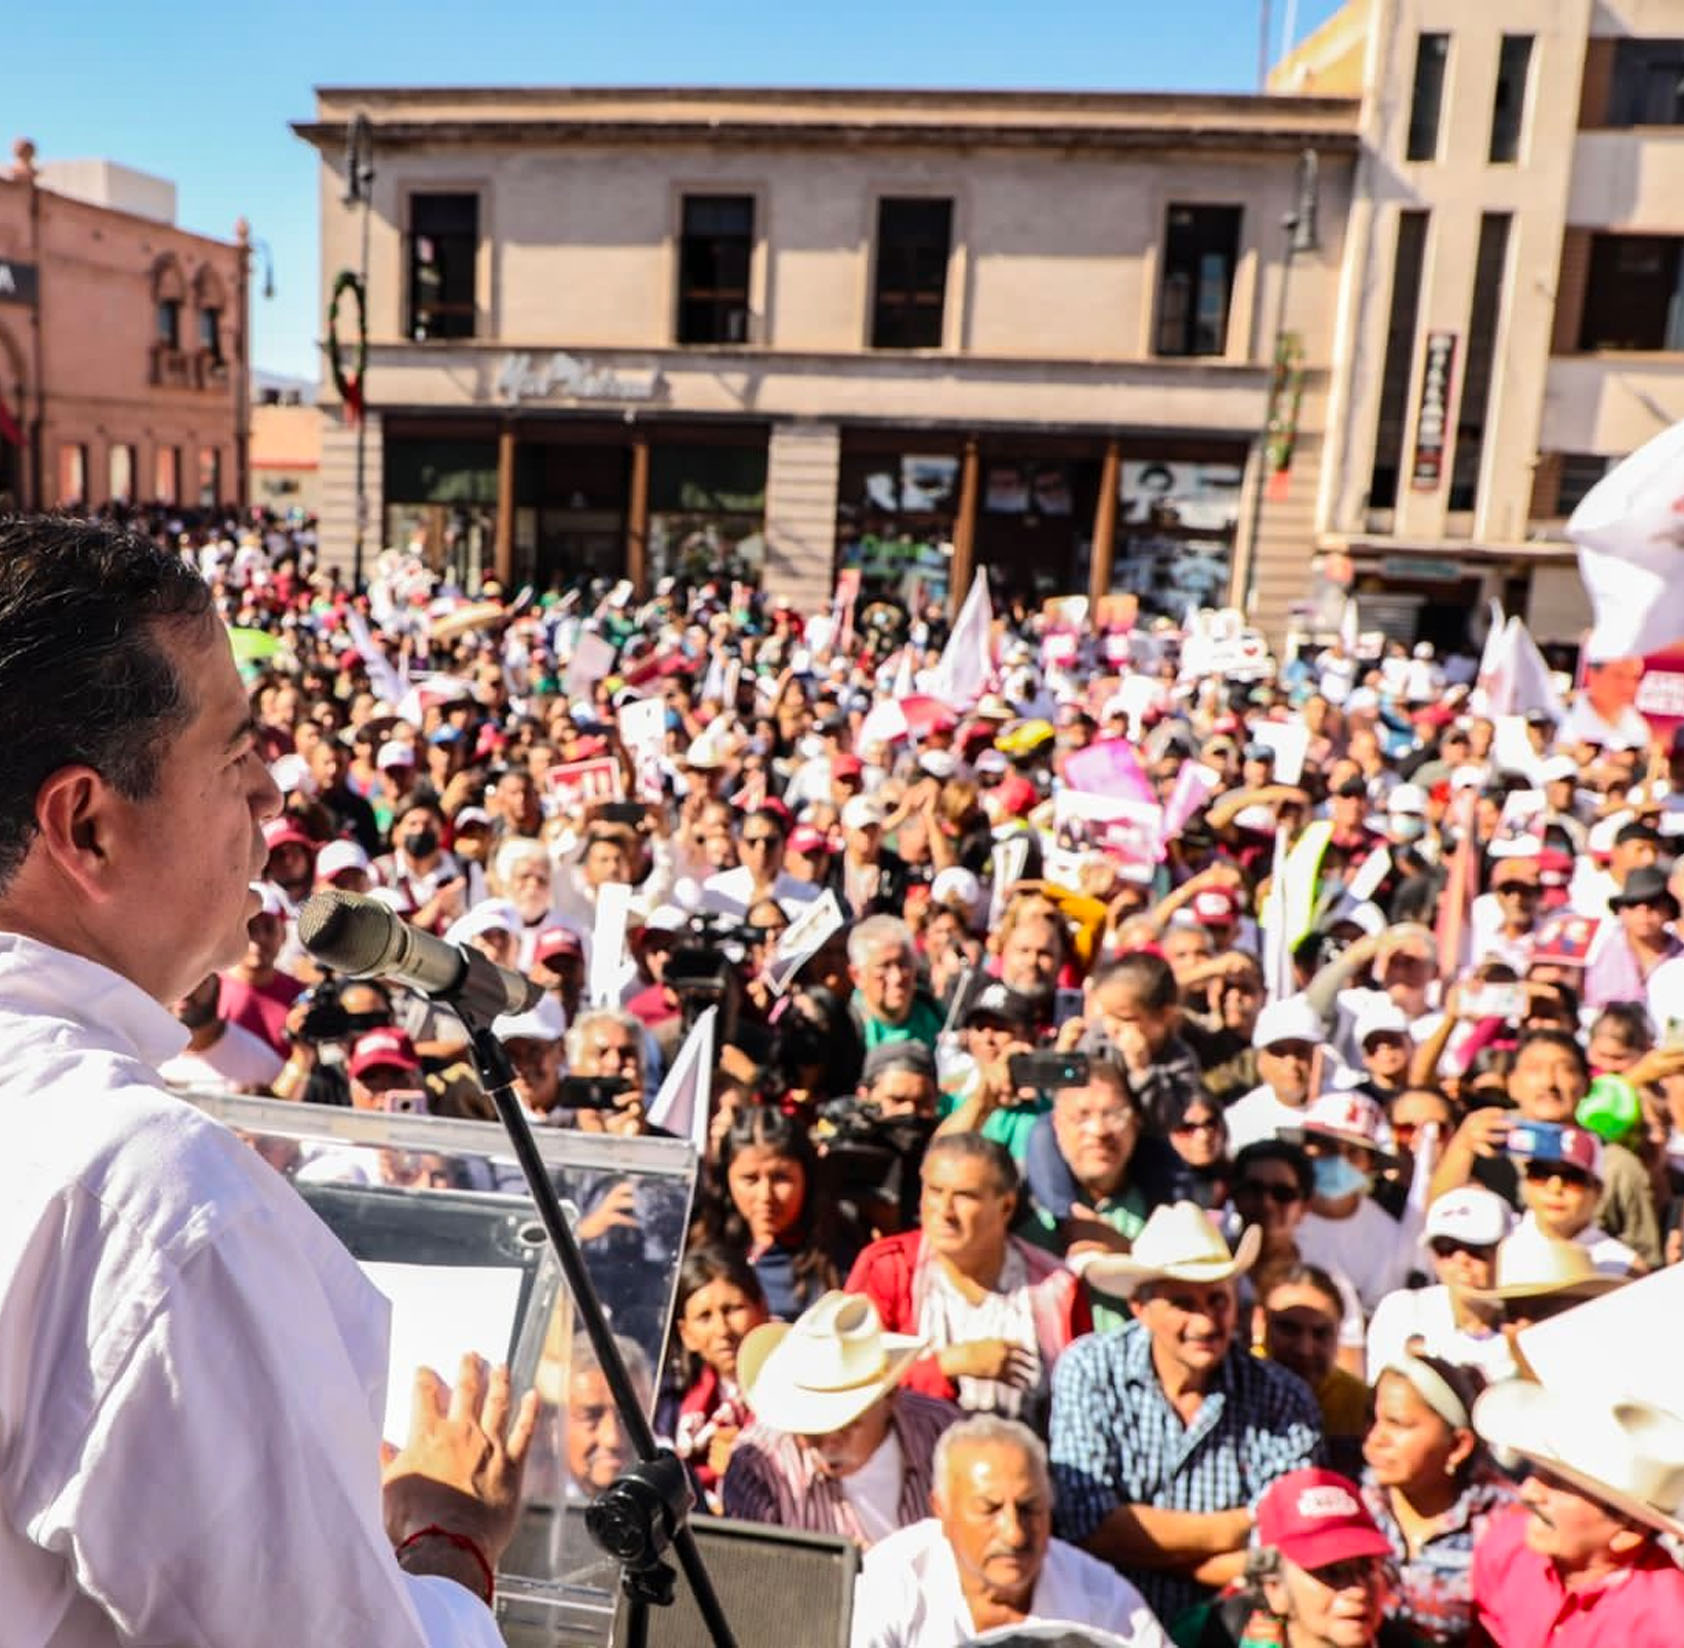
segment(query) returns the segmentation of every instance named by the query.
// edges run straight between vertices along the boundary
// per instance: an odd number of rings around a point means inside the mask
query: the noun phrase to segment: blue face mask
[[[1342,1156],[1321,1156],[1314,1160],[1314,1184],[1317,1197],[1329,1200],[1337,1200],[1358,1192],[1367,1192],[1371,1184],[1371,1177]]]

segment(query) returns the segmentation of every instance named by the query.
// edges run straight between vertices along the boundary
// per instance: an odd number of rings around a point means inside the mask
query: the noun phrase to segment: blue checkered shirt
[[[1117,1332],[1082,1336],[1065,1351],[1053,1368],[1050,1455],[1056,1490],[1056,1533],[1073,1544],[1084,1546],[1115,1507],[1128,1504],[1211,1514],[1253,1504],[1275,1478],[1318,1461],[1322,1425],[1314,1397],[1302,1380],[1275,1364],[1251,1355],[1238,1342],[1231,1348],[1191,1425],[1185,1425],[1163,1391],[1152,1361],[1150,1336],[1136,1321]],[[1180,1611],[1207,1598],[1209,1591],[1183,1575],[1159,1570],[1124,1569],[1167,1628]]]

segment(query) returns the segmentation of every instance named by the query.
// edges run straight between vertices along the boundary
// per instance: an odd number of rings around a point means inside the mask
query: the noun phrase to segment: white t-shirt
[[[492,1614],[465,1589],[439,1577],[409,1578],[398,1568],[383,1524],[378,1454],[386,1384],[389,1307],[343,1247],[257,1152],[161,1086],[155,1069],[185,1046],[187,1030],[136,986],[103,967],[28,938],[0,934],[0,1107],[21,1120],[0,1160],[0,1433],[9,1439],[0,1467],[0,1588],[7,1648],[113,1648],[129,1640],[268,1648],[354,1640],[365,1648],[501,1648]],[[240,1530],[269,1529],[284,1543],[285,1561],[239,1561]]]
[[[851,1648],[955,1648],[978,1635],[961,1587],[957,1565],[939,1521],[931,1517],[896,1532],[867,1551],[856,1585]],[[1025,1623],[1056,1621],[1098,1628],[1135,1648],[1170,1648],[1169,1638],[1136,1589],[1107,1564],[1059,1540],[1050,1540]]]
[[[842,1492],[856,1514],[868,1545],[873,1545],[893,1534],[900,1528],[899,1502],[903,1484],[904,1454],[898,1438],[891,1427],[882,1442],[859,1470],[839,1480]]]
[[[1657,1035],[1665,1038],[1671,1026],[1684,1027],[1684,955],[1663,962],[1650,973],[1646,982],[1646,1003],[1649,1017]]]
[[[1294,1235],[1301,1257],[1311,1264],[1342,1269],[1356,1289],[1365,1310],[1373,1311],[1387,1294],[1404,1285],[1410,1271],[1415,1242],[1412,1232],[1365,1194],[1353,1215],[1343,1219],[1332,1219],[1313,1211],[1307,1212]]]
[[[286,1063],[269,1044],[239,1025],[225,1021],[222,1035],[209,1047],[201,1051],[186,1050],[159,1066],[159,1074],[168,1085],[182,1087],[270,1088]]]
[[[705,912],[720,914],[741,921],[753,900],[755,883],[752,871],[747,866],[739,866],[709,877],[702,885],[700,907]],[[781,870],[772,888],[771,896],[792,920],[799,913],[802,906],[818,898],[822,889],[815,884],[802,881]]]
[[[1281,1129],[1302,1126],[1304,1108],[1289,1106],[1277,1099],[1272,1088],[1264,1083],[1245,1094],[1226,1110],[1225,1118],[1232,1155],[1251,1143],[1276,1137]]]
[[[1408,1354],[1412,1338],[1422,1341],[1418,1349],[1456,1365],[1475,1367],[1490,1383],[1513,1377],[1517,1370],[1507,1341],[1499,1330],[1482,1335],[1457,1326],[1449,1287],[1437,1285],[1414,1290],[1400,1289],[1381,1299],[1368,1326],[1367,1377],[1372,1385],[1385,1367]]]

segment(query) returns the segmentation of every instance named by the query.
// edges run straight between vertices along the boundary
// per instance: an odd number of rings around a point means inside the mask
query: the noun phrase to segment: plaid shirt
[[[1113,1508],[1124,1503],[1208,1514],[1252,1505],[1276,1477],[1319,1461],[1321,1425],[1315,1399],[1300,1379],[1277,1365],[1250,1355],[1238,1342],[1229,1350],[1191,1425],[1183,1422],[1162,1389],[1152,1361],[1150,1336],[1137,1321],[1114,1334],[1093,1334],[1075,1342],[1054,1367],[1050,1454],[1056,1490],[1056,1533],[1072,1543],[1085,1546]],[[1144,1569],[1123,1569],[1164,1622],[1209,1597],[1210,1591],[1179,1573]]]
[[[757,1421],[744,1430],[736,1441],[721,1487],[726,1516],[793,1529],[842,1535],[867,1548],[870,1543],[838,1480],[819,1473],[797,1437]],[[896,1392],[891,1427],[901,1447],[903,1475],[898,1507],[900,1526],[908,1526],[928,1516],[935,1443],[947,1426],[962,1416],[955,1404],[901,1388]]]

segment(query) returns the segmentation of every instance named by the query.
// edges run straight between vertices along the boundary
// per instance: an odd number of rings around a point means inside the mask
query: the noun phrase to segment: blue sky
[[[0,145],[27,134],[45,158],[104,157],[170,178],[178,185],[181,224],[226,237],[242,213],[274,250],[277,297],[253,304],[254,358],[260,368],[315,377],[320,320],[314,155],[288,131],[288,121],[311,115],[316,84],[756,84],[1131,90],[1251,90],[1255,81],[1260,0],[708,0],[494,0],[446,5],[434,0],[295,0],[279,6],[185,0],[163,7],[125,0],[60,0],[7,8],[0,59]],[[1337,9],[1338,0],[1295,0],[1298,39]],[[1273,0],[1276,42],[1292,0]]]

